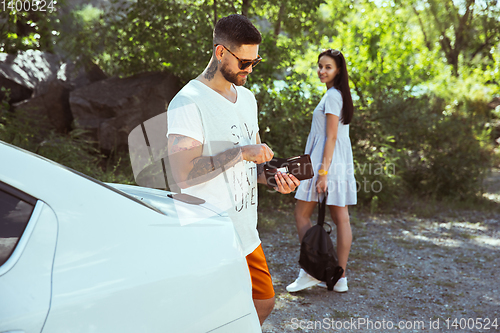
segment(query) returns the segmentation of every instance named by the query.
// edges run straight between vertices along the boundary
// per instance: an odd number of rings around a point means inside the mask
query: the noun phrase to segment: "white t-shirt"
[[[193,138],[203,144],[203,156],[214,156],[229,149],[240,146],[255,144],[258,132],[257,105],[253,93],[241,86],[236,86],[237,100],[234,104],[198,80],[191,80],[174,98],[168,106],[167,119],[168,129],[167,136],[171,134],[177,134]],[[234,224],[242,243],[244,255],[248,255],[256,249],[260,243],[257,227],[257,173],[256,164],[248,161],[242,161],[209,181],[182,190],[182,192],[199,197],[221,209],[226,210]]]

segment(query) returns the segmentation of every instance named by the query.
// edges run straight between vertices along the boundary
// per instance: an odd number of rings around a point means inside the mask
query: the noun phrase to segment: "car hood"
[[[121,184],[107,183],[106,184],[131,196],[136,198],[170,216],[175,215],[182,219],[183,217],[187,221],[193,222],[193,219],[207,218],[211,216],[215,216],[228,217],[228,213],[202,200],[192,197],[194,200],[184,200],[172,192],[138,186]]]

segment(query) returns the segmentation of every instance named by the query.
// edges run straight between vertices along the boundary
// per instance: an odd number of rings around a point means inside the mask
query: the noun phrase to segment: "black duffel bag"
[[[317,224],[309,229],[304,236],[301,245],[299,263],[304,270],[310,275],[319,280],[326,282],[328,290],[332,291],[334,286],[341,277],[344,271],[338,264],[338,258],[329,235],[332,229],[330,225],[324,222],[326,206],[326,194],[323,201],[319,203],[318,216],[318,220]],[[324,227],[324,223],[330,227],[328,233]]]

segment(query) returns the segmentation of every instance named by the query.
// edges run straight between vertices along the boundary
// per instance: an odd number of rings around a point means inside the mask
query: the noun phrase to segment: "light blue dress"
[[[294,198],[305,201],[318,201],[318,194],[316,190],[316,182],[318,177],[318,173],[323,156],[326,139],[326,114],[329,113],[339,116],[337,139],[331,164],[328,170],[328,188],[327,205],[342,206],[357,204],[357,189],[354,171],[353,157],[351,143],[349,136],[349,125],[345,125],[340,121],[340,117],[343,103],[340,91],[332,87],[327,91],[314,111],[311,128],[306,145],[305,153],[310,155],[313,166],[315,176],[311,179],[301,181]]]

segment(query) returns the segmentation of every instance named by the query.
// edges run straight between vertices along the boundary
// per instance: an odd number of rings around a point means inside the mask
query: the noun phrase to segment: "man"
[[[261,39],[260,33],[246,17],[241,15],[231,15],[219,20],[215,26],[213,38],[214,44],[212,57],[207,67],[196,79],[189,82],[174,98],[168,106],[168,144],[169,158],[174,179],[183,192],[197,196],[221,208],[225,208],[233,222],[240,238],[247,261],[252,281],[252,291],[254,302],[261,325],[274,308],[274,289],[256,227],[257,223],[257,182],[266,183],[262,165],[273,158],[273,153],[267,145],[261,143],[258,131],[257,104],[254,95],[247,89],[243,87],[253,68],[261,59],[258,55],[258,50]],[[279,174],[275,178],[278,185],[275,189],[284,194],[292,192],[301,183],[293,175]]]

